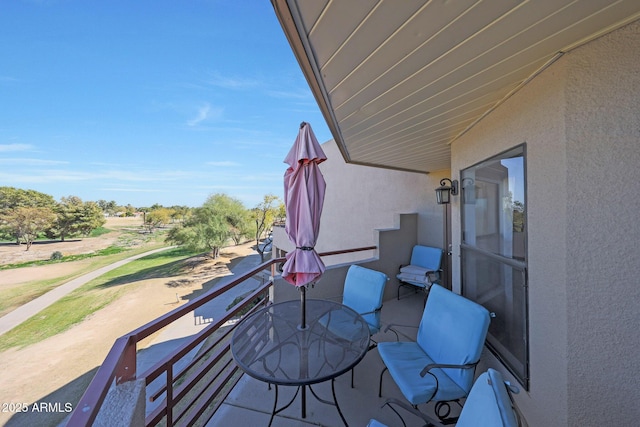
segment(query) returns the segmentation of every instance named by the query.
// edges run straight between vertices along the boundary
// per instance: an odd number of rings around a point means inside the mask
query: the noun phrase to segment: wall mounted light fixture
[[[458,180],[451,180],[447,178],[440,179],[440,187],[435,190],[436,192],[437,204],[450,204],[450,196],[452,195],[454,196],[458,194]],[[447,180],[451,185],[449,186],[445,186]]]

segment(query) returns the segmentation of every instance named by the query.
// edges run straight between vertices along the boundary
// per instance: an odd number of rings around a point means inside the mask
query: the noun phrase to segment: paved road
[[[139,258],[158,252],[170,249],[174,246],[157,249],[139,254],[114,263],[91,272],[70,281],[52,290],[14,310],[0,318],[0,335],[12,329],[69,293],[88,282],[112,270]]]

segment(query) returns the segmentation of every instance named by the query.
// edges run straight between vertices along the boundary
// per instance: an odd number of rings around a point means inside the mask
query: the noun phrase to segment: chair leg
[[[402,282],[400,282],[398,287],[397,294],[397,300],[401,299],[400,298],[400,289],[403,287],[407,287],[412,285],[407,285],[406,283]]]
[[[420,291],[424,292],[428,294],[428,289],[425,287],[423,288],[416,286],[404,283],[405,282],[400,282],[398,287],[397,294],[397,300],[401,299],[400,298],[400,291],[401,287],[410,287],[414,288],[414,293],[416,293]],[[426,297],[425,299],[425,305],[426,303]]]
[[[379,386],[379,397],[382,397],[381,391],[382,387],[383,374],[389,369],[386,366],[381,373],[380,375]]]
[[[403,427],[407,427],[406,424],[406,423],[403,418],[400,414],[394,407],[389,404],[390,402],[387,401],[382,407],[387,406],[399,417],[403,425]]]

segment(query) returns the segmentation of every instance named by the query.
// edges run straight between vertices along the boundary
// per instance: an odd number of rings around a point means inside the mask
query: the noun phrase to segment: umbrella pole
[[[307,328],[306,321],[306,286],[302,286],[300,287],[301,295],[301,323],[300,328],[303,330]]]

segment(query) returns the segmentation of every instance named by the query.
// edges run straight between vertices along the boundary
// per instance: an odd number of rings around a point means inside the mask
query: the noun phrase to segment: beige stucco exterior
[[[635,425],[640,417],[639,392],[634,372],[639,360],[640,288],[639,224],[637,218],[640,205],[640,23],[636,22],[565,54],[452,145],[452,173],[458,177],[461,170],[519,144],[526,142],[530,368],[531,380],[530,391],[519,394],[517,401],[529,424],[535,426]],[[460,206],[457,198],[453,208],[453,289],[460,289]],[[498,362],[488,355],[487,364],[500,369]]]

